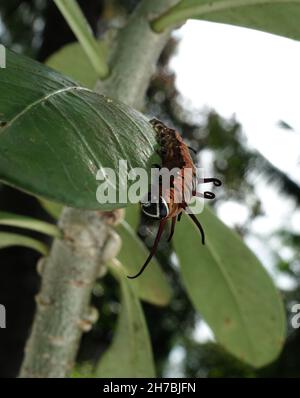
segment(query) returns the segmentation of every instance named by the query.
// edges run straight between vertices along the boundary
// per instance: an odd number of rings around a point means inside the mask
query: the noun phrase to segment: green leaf
[[[174,237],[176,252],[179,257],[184,284],[195,308],[199,311],[214,332],[217,341],[228,351],[252,366],[261,367],[273,361],[279,354],[285,339],[285,317],[283,305],[279,294],[270,277],[254,255],[236,234],[226,226],[206,207],[199,217],[206,233],[206,245],[202,246],[199,233],[188,217],[183,217]]]
[[[155,31],[161,31],[170,26],[182,23],[191,18],[197,18],[208,21],[225,23],[255,29],[287,37],[298,40],[300,39],[300,26],[299,22],[300,16],[300,0],[205,0],[183,0],[152,22],[152,26]]]
[[[41,253],[42,255],[46,256],[48,253],[48,247],[41,242],[32,238],[16,234],[3,232],[0,232],[0,249],[9,247],[14,246],[21,246],[33,249]]]
[[[46,212],[52,216],[55,220],[58,220],[59,217],[63,208],[63,207],[61,204],[44,199],[40,198],[38,198],[38,200],[40,204]]]
[[[156,260],[152,259],[146,271],[139,277],[130,281],[132,287],[140,298],[153,304],[160,305],[167,305],[171,298],[172,292],[165,275]],[[145,261],[149,253],[134,231],[124,220],[116,229],[122,240],[122,247],[117,257],[126,269],[127,275],[132,275],[137,273]]]
[[[128,377],[132,378],[145,377],[154,377],[155,373],[151,346],[150,339],[145,320],[141,305],[128,278],[126,278],[126,274],[120,265],[115,264],[112,268],[113,272],[121,287],[121,292],[122,300],[117,329],[114,336],[112,344],[101,359],[96,371],[96,375],[103,378],[107,377],[122,378]]]
[[[133,168],[140,167],[150,172],[151,165],[156,162],[157,156],[155,152],[156,143],[154,130],[146,118],[138,112],[116,101],[97,94],[50,69],[29,59],[7,51],[7,68],[0,70],[0,109],[2,125],[0,129],[0,180],[31,193],[59,203],[78,208],[110,210],[128,205],[119,203],[101,204],[96,200],[96,191],[102,181],[95,180],[98,170],[108,167],[115,171],[117,177],[116,181],[106,178],[113,191],[122,187],[130,188],[134,181],[128,181],[122,165],[119,174],[119,160],[123,159],[128,161],[128,172]]]
[[[92,363],[88,362],[85,362],[81,363],[76,363],[74,368],[72,370],[70,377],[73,378],[95,378],[94,369]]]
[[[46,60],[46,64],[50,67],[71,78],[75,80],[81,84],[87,87],[92,89],[95,85],[97,80],[97,74],[88,58],[85,55],[84,51],[79,43],[72,43],[65,46],[61,49],[52,55]],[[102,58],[105,59],[107,58],[107,53],[106,44],[102,41],[97,43],[98,45],[98,51]]]
[[[137,231],[140,219],[140,205],[138,204],[126,207],[125,220],[135,232]]]
[[[29,217],[11,213],[5,212],[0,212],[0,225],[12,226],[17,227],[33,230],[39,232],[55,237],[61,237],[61,233],[57,226],[51,224],[46,222],[42,221]]]
[[[79,41],[86,55],[90,61],[93,67],[97,74],[100,78],[104,78],[108,76],[109,70],[105,58],[101,56],[96,39],[94,38],[93,33],[88,22],[85,17],[78,5],[76,0],[54,0],[57,6],[66,20],[68,24]]]

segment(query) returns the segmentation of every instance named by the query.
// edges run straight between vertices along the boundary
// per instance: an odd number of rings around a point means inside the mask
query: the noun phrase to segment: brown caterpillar
[[[177,170],[175,174],[171,176],[170,181],[167,188],[163,188],[161,183],[157,189],[157,193],[154,197],[149,191],[147,200],[141,204],[142,210],[147,216],[161,220],[153,246],[147,259],[141,269],[136,275],[127,277],[132,279],[141,275],[155,254],[165,226],[169,219],[172,220],[170,236],[167,241],[170,241],[174,233],[177,219],[179,222],[183,211],[189,210],[188,214],[199,229],[202,237],[202,243],[205,244],[205,238],[204,231],[200,223],[194,214],[188,208],[188,204],[194,196],[210,199],[212,199],[216,196],[211,192],[204,192],[204,194],[196,192],[197,183],[206,183],[213,182],[216,187],[222,184],[220,180],[215,178],[209,178],[197,179],[196,171],[196,167],[189,152],[190,148],[185,144],[182,138],[176,130],[169,128],[163,123],[155,118],[150,121],[156,132],[158,142],[161,148],[160,154],[162,165],[158,168],[164,168],[169,171],[173,170]]]

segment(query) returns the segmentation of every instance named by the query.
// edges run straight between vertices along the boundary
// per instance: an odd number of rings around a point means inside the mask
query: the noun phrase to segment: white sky
[[[171,62],[171,67],[176,73],[176,84],[184,99],[194,108],[201,110],[205,108],[213,108],[223,116],[229,118],[234,114],[242,124],[249,145],[257,149],[279,168],[288,173],[291,178],[300,183],[299,165],[300,161],[300,80],[299,76],[300,66],[300,42],[265,33],[243,28],[201,21],[189,21],[174,34],[181,39],[177,54]],[[259,234],[266,234],[279,228],[283,225],[287,228],[299,230],[300,225],[293,220],[300,219],[300,212],[295,212],[295,217],[291,218],[290,214],[294,207],[293,202],[285,199],[275,190],[268,187],[262,179],[258,178],[256,182],[256,189],[259,196],[264,196],[263,205],[266,216],[258,218],[253,224],[253,231]],[[228,201],[220,210],[221,217],[227,224],[232,225],[246,218],[247,213],[244,207]],[[265,243],[260,244],[252,239],[249,243],[267,266],[272,262],[270,255],[265,249]],[[278,120],[283,120],[292,126],[296,131],[281,130],[278,126]]]
[[[238,27],[201,21],[189,21],[174,34],[181,39],[177,54],[171,62],[171,68],[176,72],[176,85],[186,102],[196,109],[212,108],[228,119],[235,114],[242,125],[250,146],[256,148],[274,164],[300,184],[300,42],[265,33]],[[266,215],[255,220],[252,226],[254,232],[262,235],[262,240],[250,235],[247,242],[275,278],[278,285],[285,288],[294,288],[293,280],[285,276],[276,274],[272,268],[274,258],[268,246],[275,248],[283,257],[286,253],[284,248],[280,247],[276,241],[264,241],[263,236],[283,226],[300,232],[300,211],[296,211],[294,203],[285,199],[275,190],[268,187],[261,178],[258,177],[256,191],[260,198],[264,196],[263,205]],[[229,202],[220,208],[220,216],[229,226],[247,218],[247,210],[237,203]],[[200,322],[195,331],[195,338],[200,341],[212,338],[211,331],[204,322]],[[278,120],[283,120],[293,127],[295,132],[283,130],[278,127]]]
[[[205,106],[212,107],[224,117],[229,117],[235,114],[242,123],[249,139],[249,143],[258,149],[274,163],[295,178],[295,167],[300,156],[300,120],[299,116],[300,94],[300,42],[269,34],[248,29],[201,21],[190,21],[175,33],[181,38],[178,54],[172,61],[171,66],[176,72],[177,77],[176,84],[182,95],[191,101],[192,105],[201,108]],[[297,132],[288,134],[276,126],[278,120],[284,120],[294,127]],[[286,141],[288,135],[288,139],[283,148],[283,141]],[[300,174],[296,177],[300,183]]]

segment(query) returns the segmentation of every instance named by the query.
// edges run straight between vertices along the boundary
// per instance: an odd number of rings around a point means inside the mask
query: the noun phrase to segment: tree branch
[[[19,377],[66,377],[69,373],[75,360],[80,339],[82,332],[90,327],[90,322],[87,312],[91,291],[98,274],[103,272],[105,262],[116,255],[119,249],[120,243],[111,227],[111,217],[116,220],[120,211],[105,213],[82,211],[65,208],[58,224],[63,232],[64,238],[60,240],[55,240],[49,256],[45,261],[43,268],[41,291],[37,298],[37,309],[31,334],[26,347],[24,360]],[[165,32],[159,35],[152,31],[148,21],[179,1],[177,0],[167,0],[163,2],[159,0],[144,0],[131,17],[127,25],[118,35],[116,50],[111,60],[112,73],[108,79],[97,83],[97,91],[118,99],[137,108],[142,108],[145,93],[155,68],[156,63],[162,49],[169,38],[170,32]]]
[[[60,228],[62,229],[64,238],[61,240],[55,239],[50,255],[39,265],[42,277],[41,293],[36,297],[37,309],[30,338],[27,343],[25,351],[25,357],[21,372],[20,377],[48,378],[53,377],[65,377],[71,370],[74,362],[82,332],[87,331],[91,328],[92,319],[90,319],[88,307],[92,288],[97,277],[104,272],[104,264],[110,259],[114,258],[120,247],[120,238],[111,227],[110,213],[99,213],[65,208],[59,223]]]
[[[150,82],[151,77],[154,73],[159,56],[170,36],[170,30],[166,30],[161,34],[156,33],[151,29],[150,22],[153,18],[162,14],[169,8],[177,4],[179,0],[167,0],[163,1],[159,0],[143,0],[129,19],[126,27],[119,32],[115,49],[110,61],[111,68],[111,74],[106,80],[98,81],[96,88],[97,92],[111,96],[137,109],[143,109],[145,94]]]

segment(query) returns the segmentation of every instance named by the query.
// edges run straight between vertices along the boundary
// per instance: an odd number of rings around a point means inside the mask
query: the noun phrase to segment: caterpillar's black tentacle
[[[215,178],[202,178],[201,180],[201,178],[197,181],[200,183],[211,183],[211,182],[216,186],[221,186],[222,184],[222,183],[219,179]]]
[[[197,197],[211,200],[215,198],[215,194],[211,192],[207,191],[203,192],[205,193],[201,193],[194,191],[193,190],[192,194]]]
[[[189,150],[193,152],[195,154],[197,154],[197,151],[193,148],[189,146],[187,146]]]
[[[136,275],[130,276],[126,276],[130,279],[134,279],[141,275],[155,254],[160,240],[162,234],[167,221],[167,218],[161,220],[157,234],[155,239],[154,244],[146,261],[140,270]]]
[[[201,224],[197,218],[191,211],[188,207],[186,207],[186,211],[189,216],[193,221],[198,228],[201,234],[202,240],[202,244],[205,245],[205,234],[203,228]]]
[[[170,234],[168,240],[168,242],[170,242],[173,236],[175,231],[175,227],[177,219],[177,216],[176,216],[172,218],[172,221]]]

